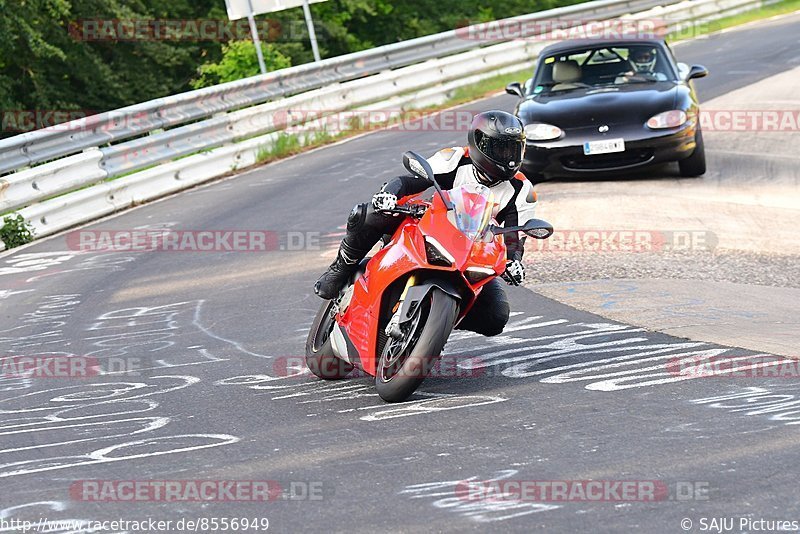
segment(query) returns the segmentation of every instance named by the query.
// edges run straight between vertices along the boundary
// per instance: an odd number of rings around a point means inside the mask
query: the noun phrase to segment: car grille
[[[585,155],[574,155],[561,158],[561,164],[567,170],[598,170],[632,166],[645,163],[653,159],[654,153],[652,149],[635,149],[617,153],[593,155],[589,156]]]

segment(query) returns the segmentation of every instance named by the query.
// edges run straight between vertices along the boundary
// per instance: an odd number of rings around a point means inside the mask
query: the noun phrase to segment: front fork
[[[400,326],[400,308],[410,288],[414,286],[416,279],[415,275],[412,274],[408,279],[398,301],[393,308],[393,314],[385,330],[386,335],[394,339],[401,339],[403,334]]]

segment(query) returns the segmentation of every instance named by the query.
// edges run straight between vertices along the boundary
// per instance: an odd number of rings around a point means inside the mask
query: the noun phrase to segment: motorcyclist
[[[468,146],[448,148],[439,151],[428,160],[435,174],[435,178],[444,191],[468,183],[479,183],[491,188],[496,202],[494,217],[498,222],[507,226],[523,224],[534,217],[536,195],[531,184],[520,171],[525,148],[524,128],[517,116],[501,111],[488,111],[475,115],[468,134]],[[409,176],[400,176],[387,183],[374,195],[370,204],[358,204],[348,216],[346,235],[341,244],[335,260],[315,284],[315,291],[321,298],[335,299],[356,269],[358,264],[384,234],[393,234],[404,218],[387,213],[397,205],[398,199],[424,191],[428,187],[422,180]],[[500,280],[496,278],[484,286],[471,310],[457,327],[489,336],[500,334],[508,321],[510,308]],[[522,261],[524,240],[515,233],[504,234],[507,251],[506,281],[518,286],[524,281],[525,273]]]

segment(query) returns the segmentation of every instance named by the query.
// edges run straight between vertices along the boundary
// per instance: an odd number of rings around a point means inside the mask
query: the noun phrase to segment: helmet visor
[[[490,159],[504,166],[513,167],[518,167],[522,160],[525,145],[523,141],[519,139],[507,138],[494,138],[484,135],[477,145],[479,149]]]
[[[633,50],[631,55],[631,59],[635,67],[639,71],[650,71],[654,69],[656,62],[655,50],[643,49]]]

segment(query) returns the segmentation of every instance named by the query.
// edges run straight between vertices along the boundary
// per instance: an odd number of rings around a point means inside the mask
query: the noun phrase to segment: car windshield
[[[472,241],[481,241],[485,235],[491,221],[494,204],[493,194],[489,188],[483,185],[475,183],[471,183],[456,187],[448,192],[454,207],[452,212],[454,220],[450,221]]]
[[[676,80],[676,75],[663,47],[645,44],[634,44],[625,46],[605,46],[565,51],[542,58],[531,88],[532,94],[544,94],[565,92],[582,88],[588,88],[653,83],[661,81]]]

